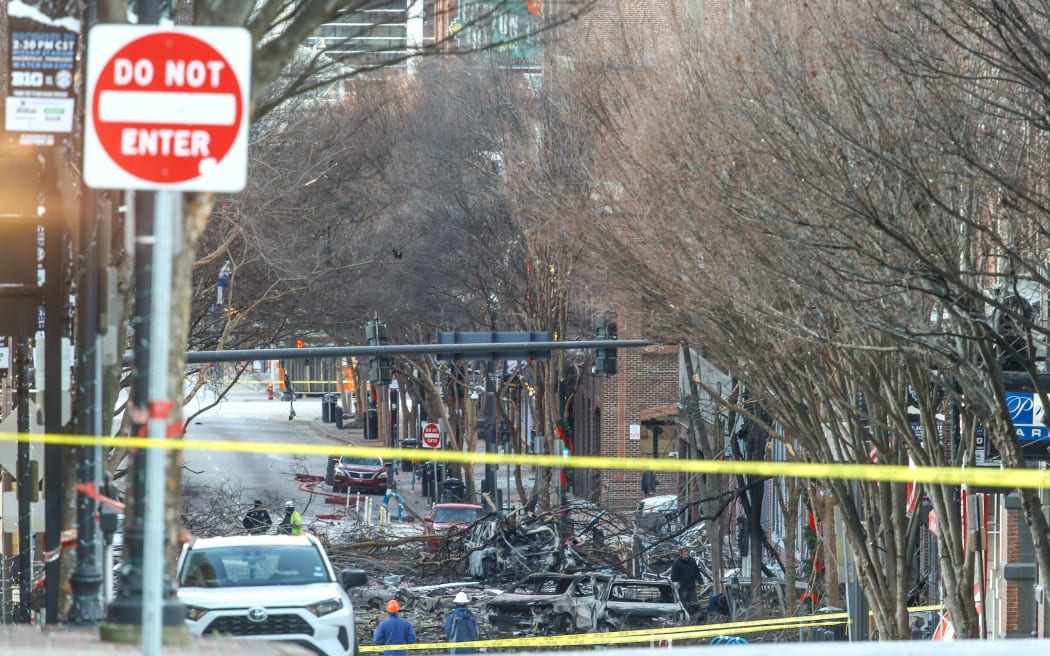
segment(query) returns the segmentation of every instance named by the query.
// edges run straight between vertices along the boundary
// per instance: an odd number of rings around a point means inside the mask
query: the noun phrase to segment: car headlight
[[[186,605],[186,619],[192,621],[197,621],[207,613],[209,609],[190,605]]]
[[[385,470],[377,474],[377,478],[381,479],[385,479],[389,476]]]
[[[305,607],[318,618],[337,611],[344,607],[342,599],[337,597],[335,598],[308,605]]]

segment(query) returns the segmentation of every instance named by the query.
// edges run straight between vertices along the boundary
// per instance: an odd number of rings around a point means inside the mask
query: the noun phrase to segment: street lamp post
[[[82,204],[81,235],[82,240],[78,334],[81,355],[78,359],[78,376],[77,431],[83,435],[101,435],[101,342],[98,331],[99,301],[98,289],[99,267],[99,221],[93,205],[96,199],[94,193],[85,193]],[[69,619],[73,624],[96,625],[104,618],[100,587],[102,580],[98,559],[98,524],[95,511],[98,504],[90,497],[81,493],[77,498],[77,529],[76,566],[70,577],[73,593]],[[101,469],[101,446],[83,446],[78,448],[77,479],[80,484],[95,485],[99,484]]]

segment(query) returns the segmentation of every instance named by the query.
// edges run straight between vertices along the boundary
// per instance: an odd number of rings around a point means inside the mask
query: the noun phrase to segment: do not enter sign
[[[162,189],[237,192],[245,187],[247,172],[247,112],[250,82],[251,38],[247,29],[222,27],[160,28],[156,26],[98,25],[90,30],[87,63],[88,82],[84,153],[84,180],[92,188]]]
[[[441,443],[440,429],[437,423],[428,423],[423,426],[422,433],[422,445],[427,448],[439,448]]]

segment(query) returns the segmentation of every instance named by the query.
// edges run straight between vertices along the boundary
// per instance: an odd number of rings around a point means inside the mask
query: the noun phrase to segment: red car
[[[388,467],[380,457],[361,457],[342,455],[335,466],[333,480],[333,492],[339,492],[358,491],[376,494],[385,494],[387,488],[389,472]]]
[[[447,536],[451,529],[468,527],[487,514],[483,507],[475,504],[459,503],[441,503],[433,506],[431,513],[423,518],[424,534]],[[436,538],[426,542],[428,546],[435,548],[439,545],[440,539]]]

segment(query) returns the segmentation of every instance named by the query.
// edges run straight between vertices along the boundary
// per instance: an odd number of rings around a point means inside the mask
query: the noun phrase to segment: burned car
[[[571,574],[541,573],[527,576],[512,587],[510,591],[492,597],[486,604],[487,621],[498,631],[511,632],[520,631],[550,635],[595,631],[603,614],[604,600],[614,575],[599,573]]]
[[[651,629],[687,625],[689,621],[689,615],[674,586],[669,580],[649,580],[616,578],[607,588],[602,615],[599,619],[598,631],[618,631]]]

